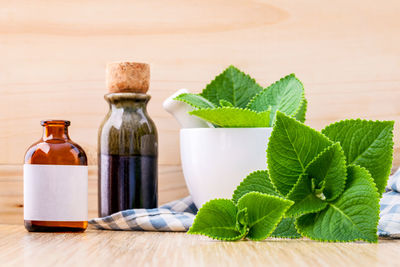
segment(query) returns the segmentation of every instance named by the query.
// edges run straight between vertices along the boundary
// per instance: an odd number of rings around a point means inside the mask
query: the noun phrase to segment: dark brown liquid
[[[158,185],[157,178],[157,157],[151,156],[129,156],[109,155],[99,154],[99,190],[100,194],[99,203],[99,216],[103,217],[122,210],[138,208],[156,208],[158,199],[157,189]]]
[[[67,222],[59,221],[40,221],[24,220],[24,224],[26,229],[31,232],[84,232],[88,225],[88,221],[65,221]]]

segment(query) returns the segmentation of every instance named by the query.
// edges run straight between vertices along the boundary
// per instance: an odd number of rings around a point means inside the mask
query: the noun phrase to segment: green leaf
[[[379,218],[379,197],[373,180],[370,174],[366,169],[356,165],[348,166],[347,174],[348,173],[345,190],[338,199],[328,204],[327,208],[317,213],[312,213],[304,215],[298,218],[296,222],[297,229],[302,235],[314,240],[338,242],[346,242],[360,240],[371,242],[377,242],[377,226]]]
[[[197,116],[220,127],[270,127],[270,122],[269,117],[270,111],[266,111],[258,113],[251,110],[233,107],[219,107],[221,108],[209,109],[204,109],[194,110],[188,113]]]
[[[266,170],[256,171],[248,175],[240,184],[236,189],[233,194],[232,199],[235,203],[243,196],[250,192],[258,192],[267,194],[271,195],[280,196],[272,184],[269,178],[268,171]]]
[[[233,106],[245,108],[250,99],[263,89],[262,87],[256,83],[256,81],[249,76],[245,74],[235,67],[234,66],[230,66],[213,80],[210,84],[208,84],[201,94],[205,98],[212,102],[217,106],[219,105],[221,99],[225,100],[233,104]]]
[[[286,213],[286,216],[295,217],[300,215],[319,211],[323,209],[327,206],[327,203],[323,200],[321,198],[317,197],[314,190],[312,190],[312,185],[311,178],[306,174],[302,174],[299,179],[287,196],[288,199],[294,201],[294,205],[290,207]]]
[[[275,117],[278,110],[290,116],[294,116],[300,112],[299,117],[302,117],[303,110],[299,110],[304,104],[304,88],[302,83],[296,78],[294,74],[290,74],[271,85],[259,93],[253,98],[251,100],[247,106],[247,108],[260,112],[267,110],[271,106],[271,121],[273,121]],[[305,109],[306,105],[302,108]]]
[[[283,218],[274,231],[271,235],[271,237],[280,238],[289,238],[293,239],[300,238],[301,236],[297,231],[296,227],[295,226],[295,218]]]
[[[242,226],[241,229],[236,226],[238,226],[236,220],[238,211],[236,206],[231,200],[225,199],[214,199],[206,203],[201,207],[196,216],[193,224],[189,230],[187,234],[195,234],[204,235],[210,237],[214,239],[223,240],[238,240],[243,238],[247,233],[242,230],[246,228]]]
[[[308,164],[320,153],[326,148],[334,143],[317,131],[299,122],[295,119],[289,117],[278,111],[276,123],[269,140],[267,152],[267,160],[269,169],[270,179],[277,189],[283,196],[287,195],[297,181],[299,177],[305,170]]]
[[[221,99],[219,103],[221,107],[233,107],[233,104],[230,102],[224,99]]]
[[[393,144],[393,133],[394,121],[370,121],[357,119],[359,120],[346,120],[331,124],[321,131],[322,133],[332,140],[340,143],[345,153],[348,164],[356,164],[366,168],[371,174],[377,186],[379,193],[383,193],[390,173],[392,164]]]
[[[308,103],[305,97],[304,98],[301,104],[301,105],[294,116],[297,120],[304,123],[306,119],[306,115],[307,107]]]
[[[200,95],[196,94],[186,93],[184,93],[174,98],[174,100],[178,100],[186,103],[196,108],[212,108],[216,107],[209,101]]]
[[[250,192],[239,199],[237,206],[239,210],[247,208],[248,216],[248,223],[249,231],[247,235],[248,238],[254,240],[262,240],[266,238],[273,232],[277,225],[281,220],[286,211],[293,203],[292,201],[288,200],[278,197],[260,193],[256,192]]]
[[[248,227],[248,213],[247,208],[244,208],[237,213],[236,224],[237,230],[238,228],[241,233],[245,233],[247,234],[249,230]]]
[[[305,172],[310,178],[314,178],[317,184],[323,182],[324,184],[323,194],[327,201],[331,201],[337,198],[343,191],[345,186],[345,182],[347,174],[346,169],[346,162],[344,153],[339,143],[336,143],[331,146],[327,148],[316,157],[306,168]]]

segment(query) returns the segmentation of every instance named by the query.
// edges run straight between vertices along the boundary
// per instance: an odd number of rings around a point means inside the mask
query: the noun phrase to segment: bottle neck
[[[68,131],[68,127],[71,123],[68,121],[56,120],[52,120],[50,121],[43,121],[41,122],[42,126],[44,126],[42,139],[45,141],[50,140],[68,140],[69,138]]]
[[[144,112],[145,114],[146,110],[147,104],[150,99],[150,95],[145,94],[133,93],[111,93],[113,94],[109,94],[105,95],[105,99],[109,104],[112,111],[120,109],[127,109],[131,110],[135,112]]]

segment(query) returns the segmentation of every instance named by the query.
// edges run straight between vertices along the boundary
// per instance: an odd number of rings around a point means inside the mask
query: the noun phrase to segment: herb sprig
[[[211,200],[201,207],[188,234],[199,234],[222,240],[235,240],[244,239],[261,240],[270,236],[274,237],[289,238],[307,237],[313,240],[335,242],[347,242],[361,240],[369,242],[377,242],[377,226],[379,218],[379,200],[386,184],[392,164],[394,121],[345,120],[330,125],[319,132],[289,116],[277,111],[275,124],[269,142],[267,152],[268,170],[254,172],[245,178],[233,193],[232,200],[224,199]]]
[[[307,102],[304,95],[304,88],[302,83],[292,74],[288,75],[266,88],[262,88],[255,80],[235,67],[230,66],[209,83],[203,91],[199,94],[193,94],[187,93],[179,95],[175,99],[186,103],[196,108],[189,114],[197,116],[213,124],[218,127],[271,127],[275,121],[276,113],[278,110],[303,122],[305,121],[305,115],[307,108]]]

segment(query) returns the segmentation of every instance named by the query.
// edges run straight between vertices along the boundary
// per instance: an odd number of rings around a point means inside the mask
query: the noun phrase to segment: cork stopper
[[[116,62],[107,64],[106,77],[106,81],[109,92],[112,93],[130,92],[137,93],[146,93],[149,88],[150,73],[150,69],[149,65],[145,63],[125,62]]]

